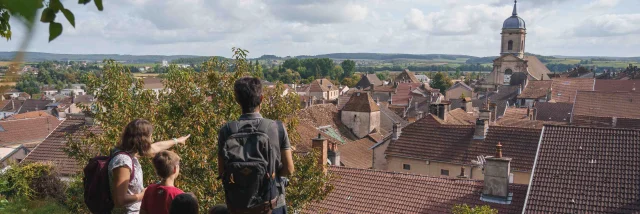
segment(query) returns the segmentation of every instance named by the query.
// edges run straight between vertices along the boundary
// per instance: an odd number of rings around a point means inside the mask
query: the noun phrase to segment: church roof
[[[517,1],[514,1],[514,6],[512,16],[506,19],[503,24],[503,29],[526,29],[526,25],[524,20],[518,16],[517,11]]]
[[[361,92],[357,92],[354,94],[352,94],[350,99],[345,105],[342,109],[342,111],[367,112],[373,112],[380,111],[380,110],[377,104],[376,104],[368,93]]]
[[[525,60],[527,60],[528,69],[529,73],[533,79],[538,80],[548,80],[550,79],[548,75],[550,73],[551,73],[547,67],[535,56],[527,55],[529,56],[525,56]]]

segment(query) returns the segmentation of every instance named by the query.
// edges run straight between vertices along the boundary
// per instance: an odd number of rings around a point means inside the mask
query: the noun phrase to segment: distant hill
[[[57,61],[65,61],[69,60],[76,61],[101,61],[105,59],[112,59],[118,61],[123,61],[129,63],[155,63],[160,62],[163,60],[172,61],[178,59],[201,57],[202,56],[186,55],[172,55],[168,56],[158,55],[129,55],[107,54],[56,54],[50,53],[30,52],[26,52],[25,57],[25,62]],[[0,61],[7,61],[12,60],[17,52],[0,52]]]

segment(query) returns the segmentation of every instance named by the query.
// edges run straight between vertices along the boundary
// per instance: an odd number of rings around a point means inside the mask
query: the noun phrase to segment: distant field
[[[153,67],[157,64],[159,63],[125,63],[127,64],[123,64],[129,66],[142,67],[146,66]]]
[[[11,61],[0,61],[0,66],[7,66],[11,64]]]
[[[16,84],[16,82],[0,82],[0,86],[15,86]]]
[[[134,75],[133,73],[134,77],[138,78],[151,77],[156,77],[160,74],[156,73],[134,73]]]

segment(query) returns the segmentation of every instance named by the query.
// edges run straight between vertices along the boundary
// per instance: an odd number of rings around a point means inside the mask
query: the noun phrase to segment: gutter
[[[523,214],[525,213],[527,204],[529,197],[531,191],[533,178],[535,174],[535,170],[536,168],[539,155],[540,149],[546,126],[543,126],[538,144],[538,148],[537,149],[533,167],[531,173],[529,184],[528,186],[526,195],[523,208],[522,213]]]

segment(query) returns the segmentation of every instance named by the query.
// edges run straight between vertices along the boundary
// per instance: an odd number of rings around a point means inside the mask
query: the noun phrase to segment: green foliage
[[[49,23],[49,42],[60,36],[63,30],[62,26],[59,22],[55,22],[58,13],[62,12],[63,15],[72,26],[75,27],[75,17],[72,12],[64,7],[60,0],[0,0],[0,37],[6,38],[7,40],[11,39],[11,26],[9,22],[11,16],[17,17],[20,22],[28,28],[28,34],[34,33],[32,31],[37,15],[38,10],[43,9],[39,21],[45,23]],[[103,10],[102,0],[94,0],[95,4],[99,11]],[[79,4],[86,4],[92,0],[80,0]],[[31,37],[30,34],[26,37]]]
[[[340,83],[349,87],[355,87],[356,84],[360,81],[361,77],[359,74],[355,74],[350,77],[343,78]]]
[[[61,184],[59,180],[55,181],[55,171],[52,165],[43,163],[29,163],[31,164],[13,165],[4,173],[0,175],[0,194],[10,198],[29,199],[44,198],[50,196],[54,196],[59,193],[52,193],[48,187],[42,188],[42,184],[50,184],[54,185]],[[54,178],[54,182],[50,182],[52,177]],[[54,189],[59,187],[50,187]],[[54,194],[52,195],[46,195],[48,194]]]
[[[65,193],[66,199],[62,203],[67,210],[71,213],[89,213],[84,201],[83,195],[84,193],[84,189],[83,182],[81,177],[75,177],[69,182]]]
[[[344,73],[343,77],[350,77],[354,75],[356,70],[356,65],[355,61],[351,60],[344,60],[341,64],[342,69],[343,67]]]
[[[68,210],[63,206],[53,200],[48,199],[38,200],[34,200],[18,199],[9,201],[3,198],[0,202],[0,213],[29,214],[59,214],[76,213]]]
[[[430,86],[435,89],[440,89],[440,93],[444,93],[445,90],[452,86],[452,83],[450,79],[447,74],[448,73],[442,72],[437,72],[433,77],[431,81]]]
[[[214,204],[224,203],[223,191],[220,181],[215,179],[217,175],[217,138],[218,130],[226,121],[238,119],[241,112],[234,98],[233,84],[240,77],[257,74],[252,72],[246,58],[246,51],[234,48],[234,60],[230,61],[214,58],[203,64],[201,72],[171,66],[165,75],[164,84],[169,90],[156,96],[152,91],[144,90],[142,82],[131,75],[131,71],[112,61],[107,61],[101,76],[89,75],[87,86],[89,93],[96,93],[97,102],[94,117],[104,131],[100,136],[87,133],[87,137],[79,141],[69,141],[67,153],[82,165],[90,158],[98,154],[105,154],[116,145],[121,133],[122,127],[135,118],[145,118],[154,124],[154,138],[158,140],[191,134],[191,138],[187,141],[187,145],[173,148],[181,157],[181,175],[176,182],[176,186],[186,191],[195,193],[199,200],[202,211]],[[301,157],[297,155],[294,160],[297,170],[306,170],[304,175],[298,173],[291,178],[297,182],[287,189],[287,200],[292,209],[299,209],[306,204],[328,193],[326,184],[329,178],[321,173],[320,169],[307,166],[314,158],[310,156]],[[295,128],[298,122],[294,114],[300,107],[299,97],[293,92],[281,97],[284,88],[282,84],[278,84],[274,90],[265,90],[261,111],[264,116],[271,119],[282,120],[286,125],[293,142],[298,138]],[[145,184],[153,183],[159,179],[155,176],[149,159],[142,158],[141,162],[145,176]]]
[[[493,209],[487,205],[479,206],[475,206],[472,208],[465,204],[461,204],[463,205],[455,205],[452,209],[452,214],[497,214],[499,210]]]
[[[383,81],[388,80],[390,76],[390,72],[388,71],[385,71],[381,72],[377,72],[376,75],[378,78],[379,79]]]

